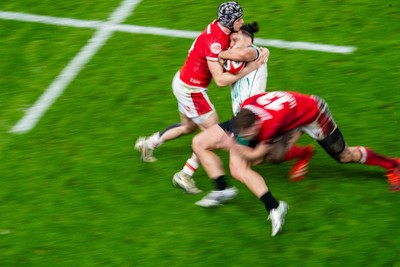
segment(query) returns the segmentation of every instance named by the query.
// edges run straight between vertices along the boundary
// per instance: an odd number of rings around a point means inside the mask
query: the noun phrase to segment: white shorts
[[[178,71],[174,77],[172,85],[173,92],[178,102],[178,106],[179,112],[183,114],[197,124],[202,124],[215,110],[215,109],[209,98],[207,94],[207,88],[192,87],[186,84],[180,80],[179,76],[180,72]]]
[[[232,109],[234,116],[240,111],[240,107],[244,100],[252,96],[266,91],[267,81],[267,64],[264,64],[263,66],[241,78],[233,84],[232,83],[231,89]]]

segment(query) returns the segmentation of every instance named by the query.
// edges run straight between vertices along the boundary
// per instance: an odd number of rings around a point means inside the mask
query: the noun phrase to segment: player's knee
[[[338,162],[342,164],[353,162],[355,157],[354,156],[354,149],[350,147],[348,147],[339,129],[340,128],[336,128],[330,135],[323,140],[319,141],[318,142],[327,153],[334,159]]]
[[[192,140],[192,148],[195,153],[200,149],[201,149],[203,142],[202,138],[198,135],[196,135]]]

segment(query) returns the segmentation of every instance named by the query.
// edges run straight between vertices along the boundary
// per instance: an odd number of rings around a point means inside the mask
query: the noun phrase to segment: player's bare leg
[[[192,153],[191,157],[187,160],[182,170],[174,174],[172,181],[174,185],[183,189],[186,193],[197,194],[202,192],[198,187],[197,189],[195,182],[192,177],[196,171],[200,164],[198,159],[196,155]],[[211,126],[216,125],[218,121],[217,112],[213,111],[208,114],[205,114],[205,117],[196,119],[197,124],[201,130],[204,130],[211,127]]]
[[[196,131],[198,127],[195,123],[184,115],[184,114],[180,113],[180,115],[181,123],[176,127],[170,127],[166,129],[160,133],[160,136],[156,143],[156,147],[160,146],[163,143],[180,137],[184,135],[192,133]]]
[[[235,149],[230,149],[230,165],[231,175],[235,178],[239,180],[247,186],[263,203],[265,207],[268,212],[268,219],[271,220],[272,226],[272,237],[279,233],[282,229],[283,225],[285,221],[285,217],[288,209],[288,206],[286,202],[277,200],[273,197],[262,176],[258,173],[251,169],[252,163],[245,160]]]
[[[141,153],[141,157],[142,161],[147,162],[153,162],[157,160],[153,155],[153,151],[163,143],[167,141],[172,140],[178,138],[183,135],[189,134],[195,131],[199,127],[195,123],[184,115],[185,114],[180,113],[181,123],[171,125],[161,132],[157,132],[149,137],[139,137],[135,144],[135,149]]]
[[[340,154],[339,159],[341,163],[347,163],[352,162],[359,163],[372,166],[378,166],[386,169],[386,175],[389,186],[389,190],[393,192],[400,191],[400,159],[387,157],[382,155],[378,154],[369,148],[361,146],[352,147],[346,146],[342,153]]]
[[[269,190],[262,176],[258,173],[251,169],[251,163],[245,160],[235,149],[231,149],[230,154],[230,161],[229,161],[231,176],[238,180],[247,186],[251,192],[259,198],[266,192]]]
[[[192,147],[209,177],[215,182],[215,190],[212,191],[200,200],[196,202],[196,205],[203,207],[209,207],[218,206],[222,203],[233,198],[237,195],[237,189],[234,187],[229,187],[225,179],[225,173],[221,159],[212,150],[220,149],[229,150],[230,148],[235,142],[232,136],[226,132],[218,125],[215,125],[195,136],[192,141]]]
[[[212,151],[223,149],[228,150],[230,145],[231,138],[219,125],[215,125],[204,131],[195,136],[192,141],[192,147],[195,154],[196,154],[209,177],[214,178],[218,177],[225,174],[221,159]]]

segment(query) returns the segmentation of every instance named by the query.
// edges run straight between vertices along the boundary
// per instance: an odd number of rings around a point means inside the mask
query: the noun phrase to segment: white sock
[[[197,168],[199,167],[199,163],[194,160],[191,158],[189,158],[186,162],[184,168],[183,167],[182,171],[190,176],[193,176],[194,172],[196,172]]]
[[[362,146],[359,146],[357,147],[360,153],[361,153],[361,157],[359,163],[364,164],[366,162],[368,153],[367,152],[366,148]]]
[[[147,144],[148,148],[153,150],[154,149],[158,147],[162,144],[162,140],[161,142],[159,132],[157,132],[155,133],[149,137],[146,141],[147,141]]]

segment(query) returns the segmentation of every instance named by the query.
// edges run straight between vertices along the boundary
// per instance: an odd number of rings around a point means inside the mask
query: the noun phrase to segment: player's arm
[[[217,61],[208,60],[208,66],[211,73],[215,82],[218,87],[224,87],[232,84],[249,73],[255,70],[261,66],[261,64],[259,64],[255,61],[254,60],[254,64],[248,64],[242,71],[237,74],[232,74],[228,72],[225,72],[221,64]]]
[[[255,148],[253,148],[239,144],[234,144],[236,145],[232,148],[234,149],[246,160],[250,162],[254,162],[259,161],[265,158],[265,155],[270,152],[271,148],[272,148],[270,144],[264,142],[260,142],[262,143],[257,144]]]
[[[222,51],[217,55],[219,59],[224,61],[230,59],[228,60],[241,61],[245,61],[247,62],[255,60],[259,57],[260,52],[257,48],[253,46],[242,48],[244,47],[237,47]]]
[[[266,48],[257,48],[253,46],[248,46],[250,47],[244,48],[236,47],[228,50],[222,51],[218,54],[218,58],[221,64],[227,60],[242,61],[244,61],[249,62],[257,60],[259,61],[266,62],[268,59],[270,55],[270,51]]]

